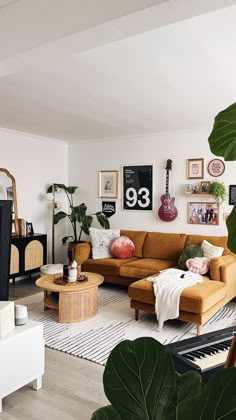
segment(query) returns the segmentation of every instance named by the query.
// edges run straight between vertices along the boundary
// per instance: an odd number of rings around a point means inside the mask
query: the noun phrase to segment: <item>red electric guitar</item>
[[[166,193],[161,196],[161,200],[162,204],[158,211],[158,214],[161,220],[168,222],[172,221],[177,217],[178,213],[177,209],[174,205],[175,197],[171,198],[169,192],[169,171],[172,170],[172,160],[168,159],[166,163]]]

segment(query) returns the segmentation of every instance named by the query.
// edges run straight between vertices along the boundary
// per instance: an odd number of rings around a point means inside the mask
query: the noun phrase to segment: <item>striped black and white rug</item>
[[[99,307],[97,315],[90,319],[78,323],[64,324],[58,323],[58,313],[54,310],[43,311],[43,293],[39,293],[16,301],[19,303],[27,305],[28,309],[29,318],[44,324],[44,334],[46,346],[50,348],[93,361],[104,366],[112,349],[121,341],[125,339],[134,339],[143,336],[150,336],[165,344],[196,336],[196,327],[192,324],[176,320],[169,321],[164,324],[162,331],[158,331],[158,326],[155,315],[140,312],[139,320],[135,322],[134,315],[134,310],[130,308],[129,299],[127,293],[127,289],[123,289],[108,285],[103,285],[99,287]],[[203,327],[202,333],[206,333],[212,331],[236,325],[236,301],[232,301],[214,315]]]

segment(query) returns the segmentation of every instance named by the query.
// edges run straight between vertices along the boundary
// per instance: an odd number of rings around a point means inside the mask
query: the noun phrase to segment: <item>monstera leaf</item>
[[[230,106],[216,115],[212,131],[208,139],[211,152],[217,156],[222,156],[225,161],[232,161],[236,160],[236,102]]]
[[[205,385],[201,380],[201,376],[196,372],[191,371],[181,375],[175,372],[171,356],[166,347],[151,337],[142,337],[132,341],[126,340],[118,344],[111,352],[104,372],[104,389],[107,397],[112,405],[98,409],[92,416],[91,420],[211,420],[236,420],[236,368],[223,369],[212,376],[209,382]]]

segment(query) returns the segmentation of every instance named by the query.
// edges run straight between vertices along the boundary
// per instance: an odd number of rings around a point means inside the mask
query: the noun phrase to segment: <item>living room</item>
[[[191,0],[178,2],[164,1],[147,1],[101,2],[98,7],[93,3],[71,1],[68,9],[68,2],[42,1],[28,0],[0,1],[0,37],[4,42],[1,48],[0,119],[1,167],[8,169],[15,178],[19,218],[32,222],[34,231],[48,234],[48,262],[52,263],[52,197],[45,192],[52,182],[78,186],[77,203],[85,202],[90,213],[101,211],[103,198],[99,198],[99,171],[118,171],[118,197],[110,200],[116,202],[116,213],[109,219],[111,228],[221,236],[227,234],[225,219],[232,209],[228,196],[219,208],[219,220],[217,225],[191,224],[188,219],[189,201],[203,202],[204,198],[189,197],[184,194],[186,184],[200,185],[201,181],[223,181],[227,189],[235,183],[236,168],[234,162],[226,162],[223,174],[216,178],[208,173],[208,163],[216,158],[210,151],[208,140],[217,113],[235,101],[234,19],[236,11],[236,1],[199,1],[197,7]],[[123,211],[122,171],[124,165],[145,165],[153,165],[153,211]],[[170,223],[163,222],[158,216],[161,195],[166,192],[166,159],[174,161],[169,176],[169,189],[178,211],[178,217]],[[68,224],[64,221],[55,226],[55,263],[67,263],[66,248],[60,239],[67,234]],[[187,163],[189,159],[203,159],[204,177],[191,181],[187,175]],[[55,196],[62,209],[66,210],[67,202],[65,196],[60,192]],[[102,367],[96,364],[90,377],[101,377]],[[61,364],[63,356],[71,367],[69,356],[58,352]],[[59,372],[55,376],[56,381],[61,381]],[[101,400],[94,408],[103,404]],[[70,414],[67,418],[77,418]]]

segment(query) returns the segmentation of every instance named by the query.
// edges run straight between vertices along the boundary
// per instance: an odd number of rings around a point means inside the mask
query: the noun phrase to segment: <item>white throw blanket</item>
[[[163,324],[166,320],[171,319],[178,318],[179,314],[179,306],[180,296],[183,289],[187,287],[191,286],[197,283],[201,283],[203,280],[200,274],[193,273],[189,271],[185,271],[178,269],[171,268],[171,269],[162,270],[159,275],[155,276],[148,277],[147,280],[153,283],[154,293],[156,297],[155,308],[156,313],[159,325],[159,329],[162,329]]]

